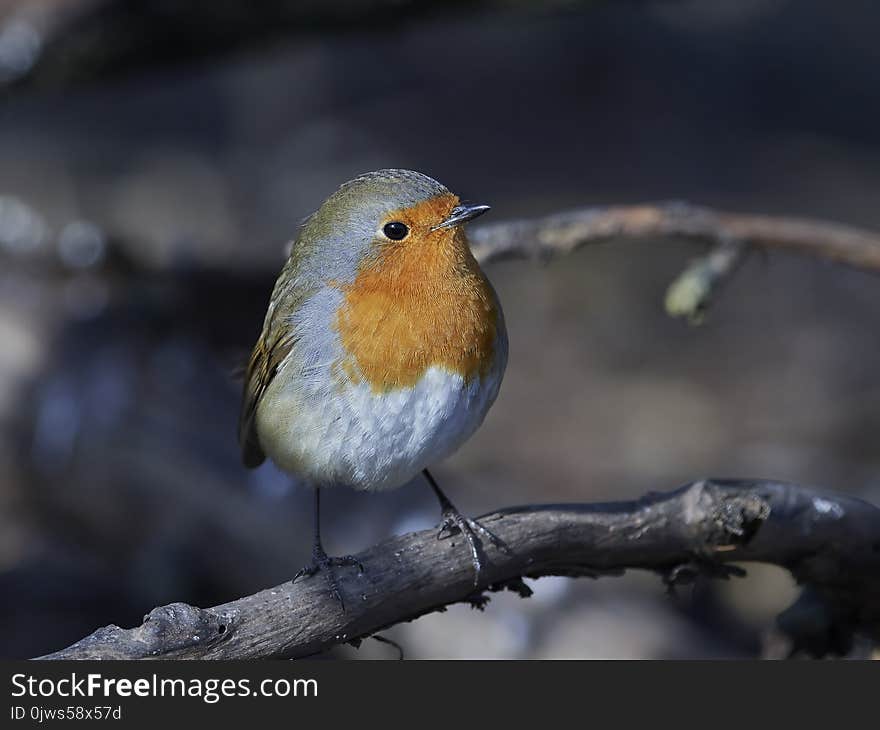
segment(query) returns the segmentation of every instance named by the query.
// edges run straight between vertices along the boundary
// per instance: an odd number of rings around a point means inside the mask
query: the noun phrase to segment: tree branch
[[[770,249],[783,249],[808,254],[868,271],[880,272],[880,234],[843,225],[808,219],[722,212],[685,203],[666,203],[654,205],[630,205],[586,208],[536,219],[504,222],[474,226],[469,236],[478,260],[488,262],[512,258],[545,259],[565,254],[588,244],[623,238],[687,237],[718,244],[734,241]]]
[[[653,494],[632,502],[597,504],[541,505],[510,508],[486,516],[481,520],[510,547],[510,555],[491,549],[487,569],[476,592],[467,548],[457,539],[437,540],[434,529],[408,534],[382,542],[359,555],[366,573],[339,571],[347,607],[345,613],[331,596],[321,575],[283,585],[206,610],[179,603],[155,609],[133,630],[109,626],[44,659],[119,659],[138,658],[227,659],[308,656],[345,642],[355,642],[384,628],[461,601],[482,607],[486,590],[512,589],[525,596],[531,593],[520,578],[556,575],[599,577],[635,568],[659,571],[670,585],[702,573],[722,577],[741,573],[731,562],[760,561],[785,567],[810,590],[809,620],[803,618],[804,605],[796,604],[780,622],[799,646],[819,654],[847,649],[855,631],[880,639],[880,509],[864,501],[830,492],[761,480],[704,480],[665,494]]]

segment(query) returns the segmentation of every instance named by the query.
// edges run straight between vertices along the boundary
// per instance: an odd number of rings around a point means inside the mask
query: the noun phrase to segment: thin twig
[[[485,262],[511,258],[544,259],[566,254],[585,245],[622,238],[649,239],[684,237],[719,244],[729,241],[739,241],[746,245],[804,253],[867,271],[880,272],[880,234],[844,225],[809,219],[722,212],[685,203],[653,204],[586,208],[529,220],[510,221],[474,226],[470,236],[476,258]]]

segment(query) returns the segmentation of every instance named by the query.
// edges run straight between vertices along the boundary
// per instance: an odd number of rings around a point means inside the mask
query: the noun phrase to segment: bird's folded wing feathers
[[[261,399],[273,378],[290,352],[294,341],[291,332],[269,341],[261,335],[251,356],[248,366],[245,388],[239,422],[239,440],[245,465],[252,468],[261,464],[266,459],[260,443],[256,429],[256,412]]]
[[[289,356],[298,338],[290,321],[290,316],[308,296],[311,292],[298,286],[292,271],[292,262],[288,261],[274,288],[262,332],[249,359],[239,420],[239,439],[244,465],[252,468],[258,466],[265,460],[266,456],[260,444],[256,426],[256,415],[260,402],[268,387]]]

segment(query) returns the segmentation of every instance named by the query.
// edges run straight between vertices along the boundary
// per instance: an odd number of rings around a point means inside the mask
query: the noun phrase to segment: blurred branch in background
[[[489,262],[513,258],[548,259],[568,253],[589,244],[620,239],[657,239],[681,237],[715,244],[714,252],[689,267],[673,284],[667,294],[666,307],[671,316],[685,316],[696,322],[704,312],[712,293],[718,284],[734,272],[749,246],[793,251],[845,264],[858,269],[880,273],[880,234],[839,224],[807,219],[723,212],[679,202],[665,204],[598,207],[586,208],[530,220],[504,222],[475,226],[470,236],[475,255],[480,261]]]
[[[484,592],[510,589],[527,598],[532,592],[521,579],[552,575],[597,577],[620,574],[629,568],[658,571],[670,587],[703,574],[723,578],[746,573],[730,563],[762,561],[786,568],[808,591],[778,619],[780,628],[790,639],[792,653],[803,651],[816,656],[849,652],[855,632],[880,639],[880,509],[861,500],[811,488],[759,480],[703,480],[666,494],[651,494],[635,502],[527,506],[504,509],[481,519],[510,549],[509,555],[494,549],[475,592],[469,553],[456,539],[438,540],[433,529],[392,538],[358,555],[364,574],[339,572],[347,607],[343,612],[321,574],[307,580],[286,583],[244,598],[205,610],[179,603],[152,610],[141,626],[128,630],[111,625],[44,659],[133,659],[137,658],[228,659],[310,656],[342,643],[355,643],[389,626],[463,601],[481,609],[489,599]]]

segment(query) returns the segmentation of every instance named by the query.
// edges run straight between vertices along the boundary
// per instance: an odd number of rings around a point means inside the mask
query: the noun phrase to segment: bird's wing
[[[256,413],[261,400],[270,383],[285,363],[298,338],[290,322],[290,316],[311,293],[298,286],[292,268],[295,263],[288,261],[273,290],[262,332],[249,359],[246,372],[244,390],[239,420],[239,440],[244,464],[251,468],[258,466],[265,460],[266,456],[260,444],[256,428]]]

